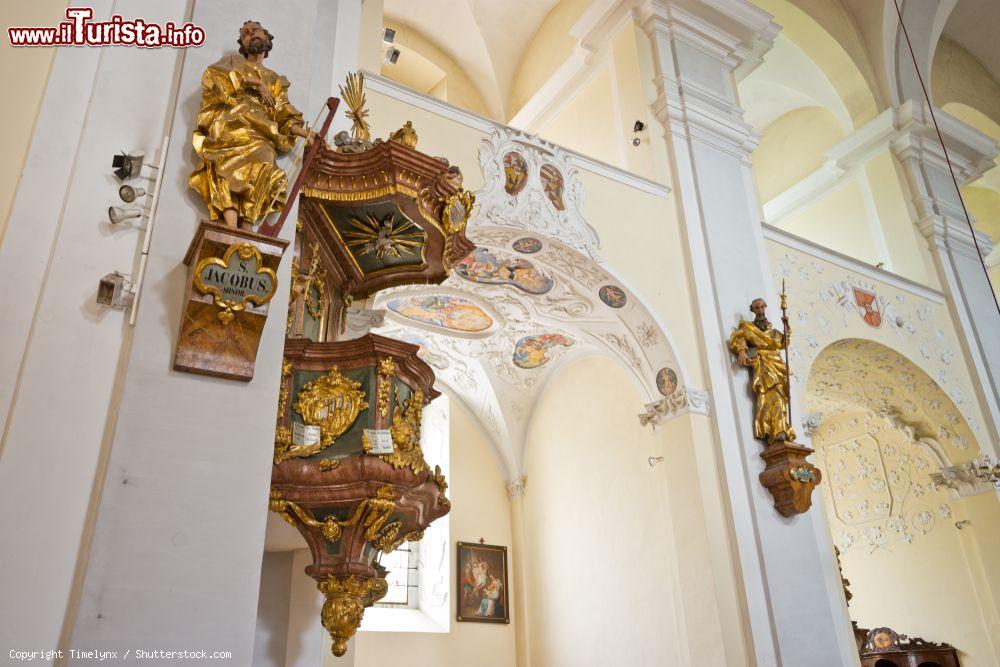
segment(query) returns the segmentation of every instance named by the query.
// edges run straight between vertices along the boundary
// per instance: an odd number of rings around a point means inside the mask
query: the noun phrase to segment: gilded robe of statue
[[[189,185],[198,192],[209,210],[211,221],[221,220],[224,209],[235,208],[241,221],[257,222],[270,213],[281,210],[286,202],[287,177],[275,163],[276,152],[288,152],[296,140],[290,129],[303,124],[302,114],[288,101],[289,80],[239,55],[229,55],[207,68],[202,77],[202,104],[192,142],[202,164],[189,178]],[[245,80],[247,76],[259,78],[273,95],[274,105],[266,103]]]
[[[787,393],[788,372],[781,353],[785,346],[785,336],[768,325],[764,331],[753,322],[742,320],[729,339],[730,350],[735,353],[746,352],[752,372],[752,387],[756,396],[756,411],[754,421],[754,436],[772,445],[783,433],[786,441],[793,442],[796,436],[789,419]],[[751,351],[756,347],[756,355]]]

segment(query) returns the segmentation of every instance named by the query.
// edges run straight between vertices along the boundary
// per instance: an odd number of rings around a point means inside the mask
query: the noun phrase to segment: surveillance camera
[[[143,214],[140,209],[117,206],[110,206],[108,209],[108,216],[109,220],[112,225],[117,225],[132,219],[140,218]]]
[[[385,63],[395,65],[400,55],[400,50],[394,47],[390,47],[386,52],[384,60]]]
[[[96,299],[97,303],[112,308],[124,310],[130,306],[134,297],[131,283],[128,277],[115,271],[106,275],[100,280]]]
[[[394,43],[395,35],[395,30],[390,28],[384,28],[383,31],[382,41],[386,43],[390,44]]]
[[[130,154],[123,152],[114,156],[112,165],[113,173],[122,181],[138,176],[142,166],[144,158],[144,151],[136,151]]]
[[[633,127],[633,131],[636,133],[643,131],[646,125],[640,120],[636,120]]]
[[[128,203],[132,203],[138,198],[144,196],[147,192],[142,188],[138,188],[128,185],[122,185],[119,190],[119,195],[122,201]]]

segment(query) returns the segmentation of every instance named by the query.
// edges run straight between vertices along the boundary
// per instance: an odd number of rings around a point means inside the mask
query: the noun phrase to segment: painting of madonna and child
[[[458,542],[457,576],[458,580],[457,621],[509,623],[507,566],[506,547],[474,543]]]

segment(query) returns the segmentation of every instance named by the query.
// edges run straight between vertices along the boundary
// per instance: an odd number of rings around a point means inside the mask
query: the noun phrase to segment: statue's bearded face
[[[767,303],[762,299],[756,299],[751,303],[750,308],[751,312],[756,316],[754,322],[761,330],[766,330],[770,325],[766,317],[766,313]]]
[[[252,55],[263,54],[266,58],[273,45],[273,36],[256,21],[247,21],[241,29],[238,42],[240,46],[240,53],[245,57]]]

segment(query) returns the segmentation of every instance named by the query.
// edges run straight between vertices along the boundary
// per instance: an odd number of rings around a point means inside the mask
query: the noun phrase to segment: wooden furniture
[[[861,667],[960,667],[957,650],[946,643],[929,642],[921,638],[909,638],[905,635],[901,635],[886,626],[868,631],[860,650]]]

